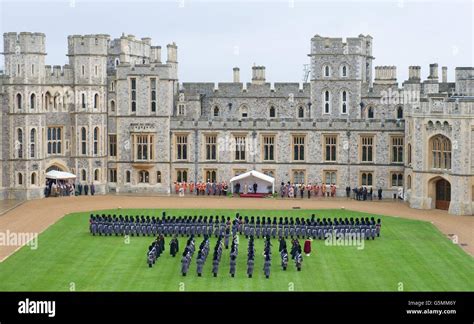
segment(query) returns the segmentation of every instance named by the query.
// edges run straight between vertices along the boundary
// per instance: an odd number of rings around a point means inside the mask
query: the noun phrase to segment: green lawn
[[[169,254],[169,238],[166,238],[166,250],[152,269],[147,267],[146,260],[146,251],[153,237],[131,237],[128,245],[123,237],[94,237],[89,234],[88,223],[89,213],[75,213],[64,217],[40,235],[37,250],[24,247],[0,264],[0,291],[69,291],[72,287],[77,291],[285,291],[293,289],[297,291],[397,291],[402,285],[404,291],[474,291],[474,259],[439,232],[431,223],[392,217],[382,216],[382,235],[374,241],[365,241],[365,248],[360,250],[353,246],[326,246],[323,241],[313,241],[313,253],[304,259],[302,272],[297,272],[292,259],[286,272],[281,269],[277,240],[273,240],[273,252],[271,278],[266,280],[263,273],[262,240],[256,240],[256,256],[254,277],[250,279],[246,276],[247,239],[241,236],[236,278],[231,278],[229,274],[229,250],[224,250],[218,277],[214,278],[211,273],[212,253],[216,239],[211,239],[211,252],[205,264],[203,278],[196,275],[195,253],[190,271],[186,277],[180,275],[180,257],[172,258]],[[335,210],[292,210],[254,211],[246,210],[240,215],[291,216],[310,216],[313,212],[319,217],[365,217],[378,216],[351,211]],[[235,210],[184,210],[167,210],[168,215],[235,215]],[[123,215],[127,213],[161,216],[162,210],[136,210],[120,210]],[[184,248],[185,238],[180,240],[180,252]],[[202,238],[196,238],[196,245],[200,244]]]

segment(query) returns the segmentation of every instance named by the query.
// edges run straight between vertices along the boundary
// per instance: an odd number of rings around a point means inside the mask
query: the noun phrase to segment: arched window
[[[113,99],[110,103],[110,108],[112,112],[115,112],[115,102]]]
[[[116,59],[115,62],[115,67],[117,67],[120,63],[119,59]]]
[[[342,91],[341,96],[341,113],[343,114],[347,114],[348,110],[347,109],[347,93],[346,91]]]
[[[23,158],[23,133],[22,129],[17,129],[17,141],[16,145],[17,151],[17,158]]]
[[[331,73],[331,71],[330,66],[326,65],[323,68],[323,73],[324,77],[329,77]]]
[[[60,95],[58,94],[57,93],[54,97],[53,104],[53,108],[56,109],[60,106],[59,105]]]
[[[342,65],[341,68],[341,77],[347,77],[348,75],[347,71],[347,67],[346,65]]]
[[[49,92],[46,92],[45,97],[45,102],[44,106],[45,110],[49,110],[50,105],[51,101],[51,96]]]
[[[99,96],[100,95],[96,94],[94,96],[94,109],[100,108],[99,107]]]
[[[372,172],[363,172],[361,175],[361,185],[364,186],[372,186],[373,184],[373,176]]]
[[[18,173],[18,185],[23,185],[23,175],[22,173]]]
[[[145,170],[141,170],[140,172],[139,170],[139,182],[142,183],[149,183],[149,172]]]
[[[86,129],[87,128],[83,127],[81,129],[81,153],[82,155],[86,155],[87,153],[87,138]]]
[[[86,181],[86,171],[83,169],[81,172],[81,177],[82,181]]]
[[[397,187],[402,187],[403,185],[403,174],[401,173],[392,173],[392,186]]]
[[[131,173],[128,169],[126,172],[126,183],[130,183],[131,181]]]
[[[31,174],[31,185],[36,185],[36,173],[34,172],[32,173]]]
[[[219,117],[219,107],[217,106],[215,106],[213,112],[213,116],[215,117]]]
[[[22,98],[21,94],[18,93],[16,96],[16,101],[17,109],[21,110],[22,108]]]
[[[373,107],[369,107],[367,110],[367,118],[372,119],[374,118],[374,109]]]
[[[161,183],[161,171],[157,171],[157,181],[155,182],[160,183]]]
[[[411,189],[411,184],[412,186],[411,181],[411,175],[408,175],[407,178],[407,189]]]
[[[330,112],[330,93],[329,91],[325,91],[324,94],[324,108],[323,110],[324,114],[329,114]]]
[[[298,107],[298,118],[304,118],[304,108],[305,107],[302,106]]]
[[[432,153],[431,158],[431,167],[437,169],[451,169],[451,142],[446,136],[442,135],[435,135],[430,141],[430,145]]]
[[[403,119],[403,107],[399,106],[397,109],[397,119]]]
[[[35,158],[35,154],[36,136],[36,129],[32,128],[30,132],[30,158]]]
[[[241,117],[243,118],[247,118],[248,116],[248,110],[247,106],[243,105],[243,107],[242,105],[240,109],[241,111]]]
[[[94,179],[95,181],[99,181],[99,169],[95,169],[94,174]]]
[[[99,128],[97,127],[95,127],[93,133],[93,153],[94,155],[98,155],[98,151],[99,135]]]
[[[34,109],[35,108],[36,98],[35,94],[34,93],[30,95],[30,109]]]
[[[269,109],[269,117],[271,118],[275,118],[276,116],[276,110],[274,106],[271,106]]]
[[[82,93],[81,96],[81,105],[84,110],[86,107],[86,97],[84,93]]]

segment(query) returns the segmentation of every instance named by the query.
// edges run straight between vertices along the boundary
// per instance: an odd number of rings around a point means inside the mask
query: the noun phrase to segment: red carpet
[[[269,194],[261,193],[249,193],[245,194],[241,193],[240,196],[242,198],[263,198]]]

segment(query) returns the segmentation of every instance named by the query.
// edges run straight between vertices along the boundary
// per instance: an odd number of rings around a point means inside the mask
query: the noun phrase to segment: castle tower
[[[107,176],[107,90],[107,56],[109,39],[108,35],[100,34],[96,35],[74,35],[68,37],[68,55],[73,74],[74,100],[75,98],[74,110],[77,114],[73,114],[71,133],[71,155],[75,157],[72,162],[73,167],[80,183],[89,185],[93,183],[97,192],[101,193],[105,192]]]

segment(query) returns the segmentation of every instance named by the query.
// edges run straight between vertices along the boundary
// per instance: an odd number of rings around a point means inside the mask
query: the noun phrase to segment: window
[[[392,145],[391,152],[391,162],[394,163],[402,163],[403,161],[404,140],[404,138],[402,137],[392,137],[391,140],[391,147]]]
[[[150,134],[132,134],[134,146],[135,160],[142,161],[152,160],[153,158],[153,139],[154,135]]]
[[[342,65],[341,68],[341,77],[347,77],[348,75],[347,71],[348,69],[346,65]]]
[[[374,118],[374,109],[373,107],[369,107],[367,111],[367,118],[372,119]]]
[[[298,107],[298,118],[304,118],[304,108],[305,107],[302,106]]]
[[[217,182],[217,170],[206,170],[205,173],[205,177],[206,181],[208,181],[212,183],[215,182]]]
[[[407,151],[408,159],[407,163],[408,161],[408,165],[411,165],[412,161],[412,148],[411,144],[408,144]]]
[[[30,158],[35,158],[35,154],[36,150],[35,151],[36,141],[36,129],[31,129],[30,134]]]
[[[373,162],[373,149],[374,137],[372,136],[362,136],[361,139],[361,161],[364,162]]]
[[[246,137],[244,136],[236,136],[235,139],[235,160],[238,161],[245,161],[246,159]]]
[[[391,182],[392,186],[401,187],[403,186],[403,173],[392,173],[392,180]]]
[[[336,184],[337,182],[337,172],[335,171],[324,171],[324,183],[329,185],[332,184]]]
[[[87,138],[86,129],[87,128],[83,127],[81,129],[81,153],[82,155],[86,155],[87,153]]]
[[[58,94],[56,94],[53,99],[53,106],[54,110],[58,110],[56,109],[59,107],[60,95]]]
[[[100,95],[96,94],[94,96],[94,109],[100,108],[99,107],[99,96]]]
[[[47,150],[48,154],[52,155],[57,154],[61,154],[62,152],[62,129],[59,127],[49,127],[47,131]]]
[[[115,169],[109,169],[109,182],[114,183],[118,182],[117,181],[117,169],[113,168]]]
[[[98,155],[99,153],[99,128],[97,127],[95,127],[93,133],[93,153],[94,155]]]
[[[130,81],[131,99],[131,110],[132,112],[136,112],[136,106],[137,94],[136,90],[137,90],[136,82],[136,78],[131,78]]]
[[[269,109],[269,117],[271,118],[275,118],[276,116],[276,110],[274,106],[271,106]]]
[[[213,116],[215,117],[219,117],[219,107],[217,106],[215,106],[213,110]]]
[[[435,135],[430,141],[430,145],[432,153],[431,160],[431,164],[432,168],[441,169],[451,169],[451,141],[446,137],[442,135]]]
[[[94,179],[95,181],[99,181],[99,169],[95,169],[94,174]]]
[[[34,75],[35,73],[35,67],[33,63],[31,66],[31,75]]]
[[[128,169],[126,172],[125,181],[126,183],[130,183],[131,181],[131,173]]]
[[[275,159],[274,155],[275,147],[275,136],[264,136],[263,139],[263,160],[266,161],[274,161]]]
[[[411,189],[411,175],[408,175],[407,178],[407,189]]]
[[[397,119],[403,119],[403,107],[399,106],[397,109]]]
[[[117,135],[109,135],[109,155],[112,157],[116,157],[117,155]]]
[[[217,136],[215,135],[208,135],[205,137],[206,153],[206,160],[216,160],[217,158]]]
[[[157,171],[157,178],[156,182],[159,183],[161,183],[162,179],[161,178],[161,171]]]
[[[305,145],[304,147],[305,141],[305,136],[301,136],[299,135],[297,136],[293,136],[293,160],[298,161],[304,161],[305,159]]]
[[[81,96],[81,105],[84,110],[86,107],[86,97],[84,93],[82,93]]]
[[[17,141],[16,145],[17,153],[17,158],[23,158],[23,133],[22,129],[17,129]]]
[[[275,176],[275,171],[273,170],[262,170],[263,174],[265,174],[266,175],[274,178]]]
[[[34,93],[30,95],[30,109],[34,109],[35,108],[36,98],[35,94]]]
[[[95,71],[95,76],[98,76],[98,67],[99,66],[95,65],[95,69],[94,73]]]
[[[151,102],[151,112],[156,112],[156,93],[157,91],[156,86],[157,86],[156,82],[156,78],[151,78],[150,81],[150,88],[151,94],[150,92]]]
[[[330,114],[330,93],[329,91],[325,91],[324,94],[324,114]]]
[[[187,182],[187,174],[188,174],[187,170],[185,170],[179,169],[181,170],[177,170],[176,176],[177,174],[176,181],[179,182]]]
[[[49,92],[46,92],[45,97],[45,105],[44,103],[45,110],[48,110],[49,108],[50,103],[51,99],[51,96]]]
[[[115,102],[113,99],[110,103],[110,108],[112,112],[115,112]]]
[[[18,185],[23,185],[23,175],[22,173],[18,173]]]
[[[178,116],[184,116],[185,114],[185,104],[178,104],[178,110],[177,112]]]
[[[336,161],[337,159],[337,136],[335,135],[328,135],[330,136],[325,136],[325,161]]]
[[[81,171],[81,175],[82,181],[86,181],[86,171],[84,169]]]
[[[187,160],[187,154],[188,150],[187,149],[188,141],[188,136],[186,135],[177,135],[176,138],[176,156],[177,160]]]
[[[294,170],[293,173],[293,183],[298,184],[304,184],[305,182],[305,171],[301,170]],[[296,193],[295,194],[296,196]]]
[[[36,185],[36,173],[34,172],[32,173],[31,174],[31,185]]]
[[[85,67],[86,66],[82,65],[81,70],[82,76],[86,75],[85,74]]]
[[[373,173],[371,172],[362,172],[361,175],[361,185],[364,186],[372,186],[373,184]]]
[[[346,91],[342,91],[341,96],[341,113],[343,114],[347,114],[348,110],[347,96],[347,92]]]
[[[110,91],[114,92],[115,90],[115,81],[112,81],[110,84]]]
[[[241,106],[240,111],[241,109],[241,117],[243,118],[247,118],[248,116],[248,110],[247,106],[243,105],[245,106]]]
[[[324,77],[329,77],[331,72],[330,70],[330,66],[326,65],[323,68],[323,73]]]
[[[21,94],[17,94],[16,97],[16,105],[18,110],[21,110],[22,108],[22,98]]]

